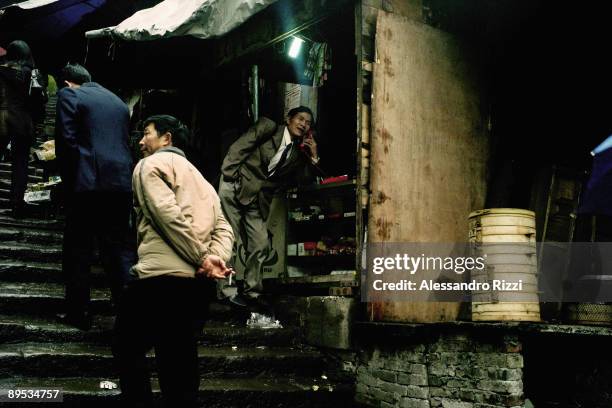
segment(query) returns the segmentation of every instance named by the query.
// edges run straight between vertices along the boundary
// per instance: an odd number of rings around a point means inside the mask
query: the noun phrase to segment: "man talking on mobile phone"
[[[293,185],[308,184],[314,182],[317,172],[319,159],[316,140],[313,136],[314,119],[312,111],[308,107],[300,106],[290,110],[284,123],[279,125],[267,118],[262,117],[232,144],[222,164],[222,177],[219,188],[219,195],[223,211],[234,232],[235,236],[239,236],[246,250],[244,281],[244,289],[242,295],[237,295],[237,288],[224,279],[218,282],[218,296],[238,306],[257,305],[266,305],[261,296],[263,289],[263,263],[269,250],[267,226],[270,204],[274,193]]]

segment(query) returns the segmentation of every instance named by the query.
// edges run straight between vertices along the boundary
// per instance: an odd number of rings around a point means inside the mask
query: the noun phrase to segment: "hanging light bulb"
[[[292,40],[288,54],[289,57],[295,59],[299,54],[301,49],[304,42],[305,41],[297,37],[292,37]]]

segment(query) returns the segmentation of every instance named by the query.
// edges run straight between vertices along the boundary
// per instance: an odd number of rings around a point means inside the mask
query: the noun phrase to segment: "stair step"
[[[2,187],[6,188],[8,185],[10,189],[11,177],[11,171],[1,170],[0,171],[0,178],[3,182]],[[27,183],[37,183],[47,181],[43,178],[42,174],[40,175],[35,175],[29,174],[28,176]]]
[[[11,195],[10,189],[0,189],[0,198],[4,198],[9,199]]]
[[[42,177],[43,173],[43,169],[38,168],[33,166],[28,166],[28,174],[31,176],[38,176]],[[12,163],[10,162],[0,162],[0,172],[8,172],[9,176],[12,169]]]
[[[296,346],[301,337],[299,329],[296,327],[277,329],[259,329],[246,327],[244,322],[240,325],[234,325],[212,322],[208,322],[204,327],[199,343],[209,347],[229,347],[233,346],[242,347],[250,347],[265,346],[269,347],[284,346]]]
[[[69,376],[72,371],[72,376],[85,375],[85,370],[78,371],[78,364],[84,364],[81,369],[87,367],[87,372],[93,375],[109,375],[113,372],[112,363],[112,356],[108,347],[99,345],[62,343],[20,343],[18,344],[5,344],[0,347],[0,377],[15,376],[33,376],[45,373],[57,376]]]
[[[93,316],[93,323],[92,328],[88,331],[83,331],[68,325],[60,323],[54,317],[38,317],[18,315],[0,315],[0,343],[33,342],[43,343],[48,342],[85,342],[95,344],[110,344],[112,337],[112,332],[114,325],[114,317],[97,315]]]
[[[10,190],[11,176],[11,171],[9,170],[0,170],[0,178],[3,182],[2,184],[3,188],[9,187]],[[45,181],[41,173],[36,175],[30,174],[28,176],[27,183],[37,183]]]
[[[11,188],[11,181],[10,176],[8,179],[4,178],[0,178],[0,188],[4,190],[10,190]],[[28,175],[28,183],[37,183],[42,181],[42,177],[37,177],[32,180],[29,179],[34,177]]]
[[[51,316],[64,311],[64,284],[56,282],[25,282],[18,280],[17,282],[7,281],[0,281],[0,310],[3,314],[20,315],[26,314],[40,316]],[[101,314],[106,315],[112,312],[110,297],[110,290],[105,286],[98,286],[93,282],[103,283],[105,278],[101,271],[93,274],[92,280],[90,309],[93,314]],[[228,307],[228,312],[223,315],[225,321],[231,320],[238,327],[242,327],[246,322],[248,316],[244,313],[240,318],[236,319],[237,312],[231,311]],[[211,312],[208,317],[215,317],[214,323],[220,322],[219,317],[212,304],[210,308]],[[231,342],[232,335],[226,332],[218,334],[225,337],[227,342]],[[31,272],[33,274],[44,274],[43,270]],[[271,337],[282,336],[274,334],[265,334]],[[34,264],[33,269],[37,268],[41,264]]]
[[[9,227],[15,227],[21,229],[26,229],[49,230],[59,231],[63,230],[65,224],[63,218],[53,219],[44,219],[28,217],[26,218],[15,218],[10,215],[10,211],[5,209],[0,209],[0,226]]]
[[[91,376],[116,376],[112,353],[110,346],[86,343],[56,343],[21,343],[0,345],[0,377],[15,376],[34,376],[47,372],[54,377]],[[202,378],[229,378],[280,377],[304,375],[318,378],[324,372],[324,364],[322,355],[316,351],[287,348],[239,348],[235,350],[231,348],[212,348],[205,346],[198,346],[198,356]],[[148,358],[151,370],[155,369],[154,353],[150,352]]]
[[[339,406],[351,406],[354,392],[353,387],[345,384],[339,384],[315,378],[301,377],[292,379],[273,378],[239,379],[204,379],[200,380],[199,406],[211,408],[280,407],[311,408],[335,408]],[[120,384],[117,378],[96,378],[80,377],[64,378],[45,377],[41,378],[20,378],[0,379],[0,389],[28,388],[63,389],[63,407],[119,407],[119,389],[110,390],[100,389],[100,381],[108,380]],[[158,404],[160,399],[159,385],[156,378],[152,378],[152,387],[154,391],[154,397]],[[41,404],[22,402],[18,407],[31,407],[38,408]]]
[[[20,243],[20,242],[9,241],[7,242],[0,242],[0,259],[4,259],[45,262],[43,261],[56,262],[61,262],[62,250],[60,245],[37,245]]]
[[[27,218],[42,219],[54,218],[52,211],[57,211],[52,203],[46,202],[39,205],[37,204],[26,204],[25,206],[26,208]],[[6,216],[8,217],[12,216],[11,209],[12,208],[11,201],[9,197],[0,197],[0,215]]]
[[[54,283],[22,283],[0,282],[0,308],[3,314],[19,315],[26,314],[32,314],[38,316],[53,316],[54,314],[63,312],[64,306],[64,289],[63,285]],[[105,289],[98,289],[92,288],[90,308],[93,314],[108,314],[111,312],[110,291]]]
[[[60,263],[40,262],[42,263],[32,262],[27,262],[12,260],[0,259],[0,280],[7,282],[53,282],[57,283],[61,282],[61,277],[62,269]]]
[[[25,230],[13,227],[4,227],[0,226],[0,242],[14,241],[15,242],[38,244],[50,244],[61,245],[63,236],[62,232],[56,231]]]
[[[19,282],[26,283],[30,282],[49,283],[56,283],[61,284],[64,282],[62,272],[62,268],[60,263],[44,262],[29,262],[14,260],[0,259],[0,281],[9,282]],[[91,286],[95,288],[103,288],[108,286],[108,280],[102,267],[98,265],[93,265],[91,269],[90,278]]]
[[[82,331],[70,326],[58,322],[54,316],[43,317],[24,315],[0,315],[0,343],[31,342],[76,342],[109,343],[111,338],[114,324],[114,316],[93,315],[93,325],[90,331]],[[298,328],[266,329],[254,329],[243,327],[237,327],[223,324],[207,323],[204,327],[199,337],[198,343],[203,346],[219,348],[236,346],[241,349],[249,347],[286,347],[295,346],[300,337]]]

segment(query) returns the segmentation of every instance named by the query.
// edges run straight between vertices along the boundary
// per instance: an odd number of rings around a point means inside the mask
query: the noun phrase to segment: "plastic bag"
[[[250,317],[247,321],[247,327],[252,328],[268,329],[283,328],[283,327],[278,320],[274,320],[272,317],[257,313],[252,312]]]

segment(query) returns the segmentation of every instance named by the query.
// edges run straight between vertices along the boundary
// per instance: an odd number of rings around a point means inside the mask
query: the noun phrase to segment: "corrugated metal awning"
[[[225,34],[238,26],[252,16],[276,1],[277,0],[166,0],[153,7],[139,11],[116,26],[86,32],[86,37],[90,38],[105,37],[105,36],[135,41],[143,41],[180,36],[191,36],[202,39],[217,37]]]

